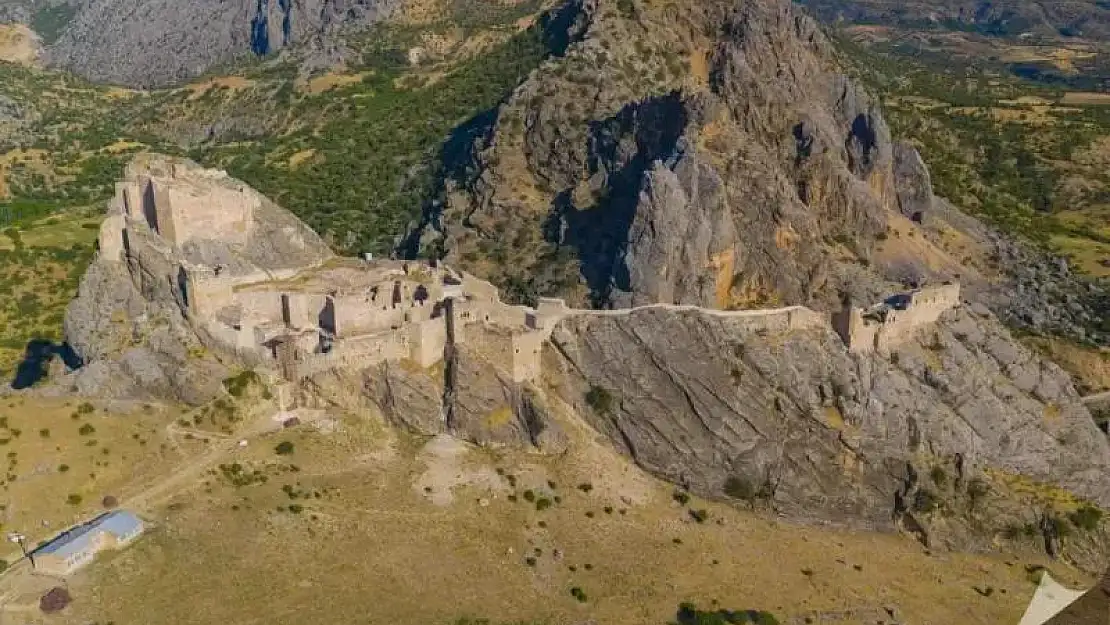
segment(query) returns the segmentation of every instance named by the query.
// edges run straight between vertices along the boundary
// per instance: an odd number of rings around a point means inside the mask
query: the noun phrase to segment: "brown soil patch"
[[[8,62],[26,66],[38,66],[41,52],[41,43],[37,34],[24,24],[2,24],[0,28],[0,61]]]
[[[290,156],[287,164],[290,169],[295,169],[307,162],[314,161],[317,153],[315,149],[308,149],[299,151]]]
[[[351,74],[345,73],[330,72],[310,79],[298,85],[297,90],[303,93],[317,94],[348,85],[360,83],[368,73],[364,72]]]
[[[1066,92],[1060,102],[1067,105],[1110,105],[1110,93],[1090,92]]]
[[[287,432],[252,447],[238,461],[275,468],[268,483],[235,488],[216,479],[157,514],[159,525],[125,551],[102,558],[69,582],[75,598],[64,625],[98,621],[192,624],[211,623],[452,623],[463,617],[548,622],[663,623],[672,620],[679,602],[773,611],[784,623],[800,615],[896,605],[905,622],[989,624],[1016,622],[1033,593],[1021,559],[962,554],[927,555],[920,545],[905,537],[797,526],[716,503],[694,499],[686,508],[672,500],[673,488],[645,476],[603,444],[582,445],[577,425],[567,426],[576,441],[567,457],[548,457],[451,445],[441,453],[453,468],[440,476],[452,495],[449,501],[430,501],[421,482],[428,452],[419,442],[400,436],[393,454],[376,454],[395,435],[353,416],[344,420],[340,433]],[[296,472],[281,470],[271,451],[274,440],[294,438]],[[1053,565],[1052,575],[1070,584],[1079,576],[1061,565]],[[707,522],[693,522],[689,509],[706,510]],[[988,602],[972,589],[989,586],[996,590]],[[589,599],[582,605],[569,592],[579,586]],[[481,473],[477,485],[455,475]],[[541,498],[552,502],[546,510],[536,509]],[[590,441],[597,434],[586,429],[580,433]]]
[[[216,88],[228,89],[233,92],[239,91],[254,86],[257,81],[239,76],[222,76],[184,86],[184,89],[188,89],[191,93],[187,100],[194,100],[202,96],[211,89]]]
[[[699,84],[704,85],[709,83],[709,69],[707,55],[707,50],[699,48],[693,51],[690,56],[690,74]]]

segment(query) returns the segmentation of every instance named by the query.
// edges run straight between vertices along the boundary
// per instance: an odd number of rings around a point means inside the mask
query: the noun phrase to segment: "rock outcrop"
[[[856,253],[865,255],[876,234],[884,230],[886,211],[897,209],[892,138],[876,101],[831,65],[832,49],[815,23],[782,1],[732,3],[725,0],[678,6],[577,2],[564,9],[578,13],[564,55],[546,63],[501,106],[490,132],[478,141],[468,175],[448,184],[447,202],[425,220],[422,242],[431,249],[446,249],[449,258],[518,292],[524,298],[557,293],[602,306],[627,306],[654,300],[724,308],[778,300],[787,303],[832,302],[837,293],[838,241],[851,241]]]
[[[895,505],[910,481],[937,490],[927,477],[933,467],[944,467],[954,479],[953,462],[957,457],[964,482],[991,471],[1058,485],[1106,505],[1110,502],[1110,449],[1063,371],[1016,344],[994,318],[956,309],[889,355],[849,355],[835,333],[823,328],[782,333],[750,332],[741,321],[702,314],[648,309],[621,316],[579,317],[566,320],[555,331],[547,357],[550,386],[613,444],[648,471],[707,496],[741,498],[765,497],[787,516],[890,528],[913,508]],[[995,519],[990,530],[998,530],[1004,521]]]
[[[185,2],[170,0],[94,0],[73,5],[77,11],[56,42],[47,49],[50,63],[73,71],[91,80],[140,87],[162,86],[198,76],[216,64],[249,54],[263,55],[273,53],[293,44],[311,45],[324,50],[339,44],[334,38],[340,27],[355,24],[371,24],[390,16],[400,5],[399,0],[315,0],[292,2],[284,0],[236,0],[232,1],[196,0]]]

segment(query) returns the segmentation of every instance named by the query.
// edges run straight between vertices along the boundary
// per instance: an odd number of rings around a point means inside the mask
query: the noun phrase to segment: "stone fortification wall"
[[[551,332],[533,331],[514,333],[511,340],[511,375],[514,382],[521,383],[533,381],[539,378],[542,372],[542,352],[543,346]]]
[[[283,310],[281,294],[275,291],[247,291],[234,293],[234,300],[241,308],[241,315],[244,320],[249,319],[256,321],[265,321],[276,322],[283,321]]]
[[[283,308],[283,319],[290,327],[299,329],[316,327],[319,322],[319,316],[325,305],[327,296],[322,294],[310,293],[285,293],[281,295]]]
[[[244,184],[235,182],[224,172],[205,169],[193,164],[173,159],[136,157],[125,169],[125,179],[116,184],[116,195],[111,208],[132,220],[141,220],[168,242],[179,247],[191,238],[215,239],[238,244],[246,243],[254,227],[254,213],[262,205],[262,197]]]
[[[913,336],[919,328],[935,323],[944,312],[958,306],[960,301],[960,284],[945,284],[894,296],[884,304],[867,311],[853,307],[848,307],[833,315],[832,323],[835,331],[842,337],[850,351],[860,353],[876,351],[887,352]]]
[[[420,366],[426,368],[442,360],[447,339],[446,326],[442,318],[438,318],[414,323],[409,326],[410,344],[410,358]]]
[[[110,261],[119,262],[124,259],[126,249],[125,234],[125,217],[119,213],[111,213],[100,225],[97,244],[99,254],[99,258]]]
[[[302,378],[325,372],[336,368],[357,369],[369,367],[385,361],[401,360],[410,356],[411,348],[408,334],[401,332],[386,332],[381,334],[354,338],[343,342],[342,346],[328,353],[307,355],[297,368],[297,375]]]

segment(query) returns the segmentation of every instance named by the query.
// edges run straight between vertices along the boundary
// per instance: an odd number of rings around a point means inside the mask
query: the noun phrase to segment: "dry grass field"
[[[125,503],[127,493],[135,492],[151,477],[168,471],[180,457],[167,441],[165,431],[167,412],[161,407],[137,405],[127,412],[106,413],[92,404],[73,399],[26,398],[19,396],[0,399],[0,450],[3,454],[4,472],[0,481],[0,530],[23,532],[32,544],[46,539],[76,521],[87,518],[102,509],[103,498],[110,494]]]
[[[672,488],[645,476],[578,426],[570,452],[552,457],[474,449],[448,439],[423,439],[397,434],[367,416],[335,416],[255,439],[149,515],[154,527],[130,549],[102,558],[67,582],[76,602],[60,615],[20,614],[20,622],[52,624],[125,623],[163,624],[454,623],[464,617],[523,622],[654,624],[670,622],[680,601],[774,612],[780,619],[825,613],[822,623],[875,622],[873,610],[895,605],[902,620],[915,623],[1016,623],[1033,590],[1022,559],[951,554],[929,554],[908,538],[791,525],[763,515],[693,499],[685,507],[674,500]],[[1064,582],[1085,583],[1070,570],[1053,570]],[[705,522],[694,521],[691,510],[705,510]],[[276,453],[282,442],[292,443],[292,453]],[[585,601],[572,596],[571,588],[579,588]],[[988,598],[976,590],[995,589]]]

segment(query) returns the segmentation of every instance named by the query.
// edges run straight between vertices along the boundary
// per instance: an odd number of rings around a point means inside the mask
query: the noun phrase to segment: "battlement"
[[[847,301],[842,309],[833,315],[832,325],[852,353],[886,352],[911,336],[916,329],[936,322],[943,313],[958,306],[960,302],[960,285],[956,283],[946,283],[941,285],[927,287],[893,295],[882,302],[865,309],[852,306]]]
[[[143,223],[173,246],[179,247],[191,238],[206,238],[241,244],[245,243],[254,227],[254,214],[262,202],[262,197],[245,185],[234,181],[224,171],[206,169],[181,159],[137,158],[126,168],[124,180],[116,183],[116,193],[110,212],[121,214],[129,221]]]

